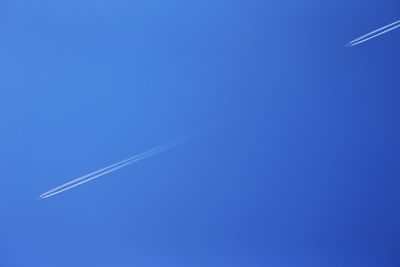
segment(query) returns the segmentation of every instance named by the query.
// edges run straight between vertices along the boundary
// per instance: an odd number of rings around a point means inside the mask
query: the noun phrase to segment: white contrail
[[[139,161],[156,154],[160,153],[169,149],[175,146],[182,144],[195,138],[201,135],[206,133],[206,131],[200,131],[190,135],[180,138],[163,145],[154,148],[121,161],[80,177],[56,187],[44,193],[39,196],[41,198],[47,198],[60,193],[87,182],[127,166],[135,162]]]
[[[355,39],[347,44],[346,46],[354,46],[362,43],[369,40],[386,33],[400,27],[400,20],[397,21],[390,24],[368,33],[362,36]]]

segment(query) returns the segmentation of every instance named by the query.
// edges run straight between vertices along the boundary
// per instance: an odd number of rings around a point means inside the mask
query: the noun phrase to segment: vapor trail
[[[144,152],[131,157],[95,171],[86,175],[80,177],[56,187],[40,195],[39,197],[44,199],[60,193],[87,182],[127,166],[133,163],[144,159],[153,155],[157,154],[184,143],[189,141],[200,136],[201,135],[206,133],[206,131],[200,131],[190,135],[180,138],[165,144],[159,146]]]
[[[347,44],[346,46],[354,46],[362,43],[369,40],[386,33],[400,27],[400,20],[397,21],[390,24],[368,33],[355,39]]]

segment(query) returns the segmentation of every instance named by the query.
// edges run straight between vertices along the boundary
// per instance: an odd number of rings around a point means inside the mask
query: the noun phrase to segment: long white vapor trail
[[[368,33],[353,40],[346,45],[347,46],[353,46],[357,45],[374,38],[393,30],[400,27],[400,20],[397,21],[390,24]]]
[[[86,175],[80,177],[56,187],[40,195],[39,197],[44,199],[60,193],[102,176],[115,171],[119,169],[127,166],[133,163],[144,159],[153,155],[157,154],[184,143],[189,141],[205,133],[205,131],[200,131],[190,135],[180,138],[165,144],[159,146],[144,152],[131,157],[95,171]]]

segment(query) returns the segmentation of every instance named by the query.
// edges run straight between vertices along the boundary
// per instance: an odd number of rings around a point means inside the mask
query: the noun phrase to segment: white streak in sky
[[[129,165],[133,163],[162,152],[179,145],[189,141],[200,136],[201,135],[207,133],[204,131],[200,131],[187,136],[186,136],[149,150],[131,157],[93,172],[56,187],[40,195],[39,197],[44,199],[60,193],[82,184],[90,181]]]
[[[400,20],[397,21],[383,27],[368,33],[362,36],[355,39],[347,44],[346,46],[354,46],[362,43],[369,40],[386,33],[400,27]]]

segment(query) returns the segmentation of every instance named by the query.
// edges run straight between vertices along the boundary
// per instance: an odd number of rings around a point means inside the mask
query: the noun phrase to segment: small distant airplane
[[[136,162],[157,154],[170,149],[174,147],[185,143],[202,135],[207,133],[209,131],[203,130],[198,131],[186,136],[167,143],[146,151],[121,161],[100,169],[89,174],[85,175],[56,187],[38,196],[43,199],[53,196],[85,183],[102,176],[132,164]]]
[[[369,40],[379,36],[395,29],[400,27],[400,20],[397,21],[390,24],[368,33],[353,40],[346,45],[346,47],[354,46],[362,43]]]

